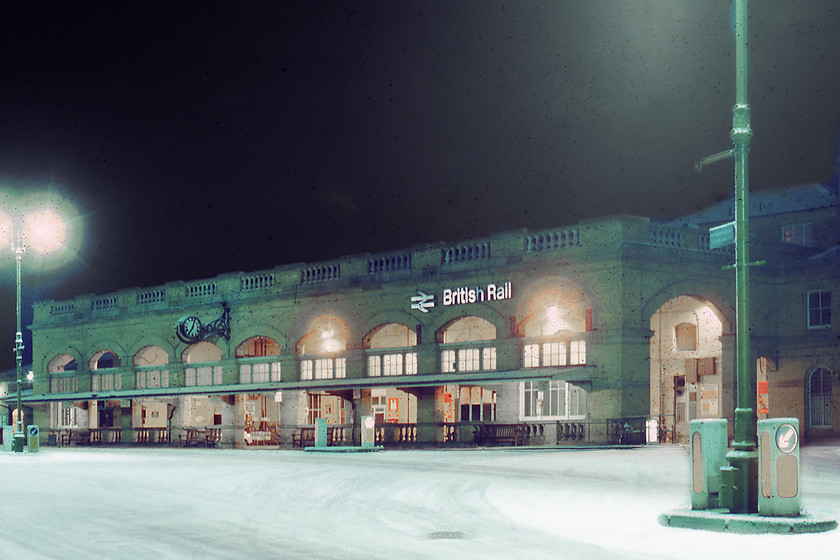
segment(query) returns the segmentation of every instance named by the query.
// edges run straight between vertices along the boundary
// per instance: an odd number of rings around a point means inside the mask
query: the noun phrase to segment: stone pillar
[[[651,331],[647,329],[632,329],[627,328],[608,332],[598,337],[590,336],[587,342],[587,363],[596,367],[589,397],[589,412],[592,419],[618,418],[634,416],[647,416],[650,412],[650,341]]]
[[[436,387],[421,387],[419,388],[413,388],[406,391],[415,395],[417,399],[417,444],[433,444],[440,441],[438,425],[440,421],[437,411],[436,404]]]
[[[134,443],[133,414],[132,399],[120,399],[120,441],[123,443]]]
[[[236,393],[234,396],[234,400],[233,443],[234,448],[245,448],[246,446],[244,435],[245,430],[244,421],[245,399],[246,395],[243,393]]]

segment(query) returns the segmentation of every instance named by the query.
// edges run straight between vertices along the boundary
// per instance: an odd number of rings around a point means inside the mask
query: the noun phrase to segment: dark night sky
[[[7,192],[53,188],[75,201],[85,231],[77,262],[50,273],[24,275],[24,302],[210,277],[223,272],[260,270],[282,264],[400,248],[428,242],[461,240],[517,228],[540,229],[619,212],[665,218],[700,209],[731,195],[732,165],[722,162],[696,175],[693,160],[728,148],[735,91],[731,3],[654,0],[348,2],[307,0],[302,2],[20,2],[0,8],[0,187]],[[753,191],[831,179],[840,120],[840,11],[835,0],[750,2],[752,142],[750,181]],[[0,272],[1,340],[13,341],[14,273],[7,263]],[[0,366],[13,363],[11,352],[0,356]]]

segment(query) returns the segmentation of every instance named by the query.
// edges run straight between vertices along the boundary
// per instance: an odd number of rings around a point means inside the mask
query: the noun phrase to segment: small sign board
[[[735,243],[735,222],[733,221],[722,225],[714,227],[709,229],[709,234],[710,248],[714,249],[726,246]]]

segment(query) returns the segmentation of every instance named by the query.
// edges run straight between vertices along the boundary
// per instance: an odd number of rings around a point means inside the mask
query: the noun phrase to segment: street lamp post
[[[756,439],[755,388],[752,380],[754,373],[750,349],[749,269],[754,264],[749,261],[749,219],[748,156],[752,134],[749,106],[747,100],[747,0],[735,0],[736,75],[736,102],[733,108],[733,127],[731,133],[735,162],[735,266],[736,314],[736,406],[734,420],[732,449],[727,455],[727,459],[733,468],[733,491],[730,511],[737,513],[757,512],[757,488],[758,468]]]
[[[13,446],[14,451],[19,452],[23,451],[25,436],[23,430],[22,397],[22,355],[24,347],[22,331],[21,310],[21,292],[22,286],[21,277],[22,255],[24,248],[21,235],[18,230],[14,235],[14,243],[13,250],[15,254],[16,266],[16,330],[14,352],[15,350],[17,386],[16,425]]]
[[[16,330],[14,348],[16,365],[17,401],[13,447],[14,451],[19,452],[23,451],[25,439],[22,405],[22,377],[24,345],[22,327],[22,257],[27,248],[32,248],[34,252],[44,254],[54,252],[65,247],[69,233],[68,222],[55,210],[51,208],[55,203],[47,206],[34,200],[23,201],[22,205],[13,204],[15,215],[9,215],[0,208],[0,245],[10,245],[15,256],[16,274]],[[66,212],[68,208],[64,205],[59,211]],[[20,212],[26,208],[29,212]]]

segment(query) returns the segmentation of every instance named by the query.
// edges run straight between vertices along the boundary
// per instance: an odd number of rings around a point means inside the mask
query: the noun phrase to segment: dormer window
[[[811,223],[804,224],[788,225],[782,227],[782,242],[784,243],[802,246],[812,246],[813,231],[813,227]]]

